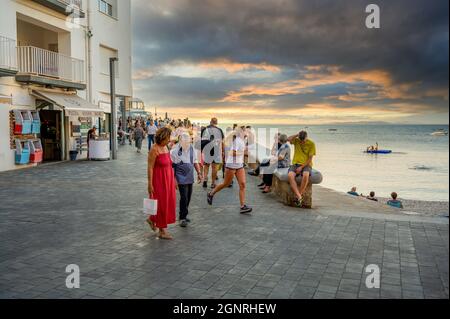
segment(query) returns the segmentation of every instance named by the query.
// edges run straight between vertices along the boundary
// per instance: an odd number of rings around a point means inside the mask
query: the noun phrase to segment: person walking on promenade
[[[136,147],[138,153],[141,153],[142,146],[143,140],[145,137],[145,133],[140,123],[137,123],[134,132],[135,147]]]
[[[174,174],[173,165],[168,147],[170,140],[171,130],[167,128],[163,128],[158,130],[155,136],[155,144],[149,153],[148,160],[148,192],[151,199],[157,200],[157,215],[149,217],[147,221],[151,229],[156,232],[159,228],[159,239],[170,240],[174,239],[167,231],[168,225],[176,223],[176,183]]]
[[[132,146],[133,136],[134,129],[133,126],[133,122],[131,118],[129,118],[128,121],[127,129],[128,133],[129,145]]]
[[[155,142],[155,136],[158,129],[153,120],[151,120],[150,119],[149,124],[147,127],[148,143],[148,149],[151,150],[152,146]]]
[[[193,191],[193,185],[195,180],[194,171],[195,170],[200,178],[202,174],[198,162],[198,157],[192,143],[192,137],[187,133],[183,133],[180,137],[180,142],[171,150],[171,154],[178,190],[179,190],[180,198],[179,206],[180,210],[179,214],[180,226],[184,228],[188,226],[190,220],[188,217],[190,204]]]
[[[207,181],[208,183],[209,168],[212,167],[212,178],[211,187],[213,190],[216,186],[218,168],[218,164],[222,163],[223,143],[224,138],[224,134],[222,130],[218,126],[218,118],[212,118],[209,126],[203,129],[201,133],[202,139],[202,151],[204,158],[204,171],[203,176],[204,178],[203,187],[208,188]]]
[[[227,137],[225,144],[230,146],[229,150],[226,155],[226,166],[225,178],[222,184],[217,186],[211,192],[207,194],[207,201],[209,205],[213,205],[213,200],[215,195],[230,185],[235,177],[237,178],[240,190],[239,195],[240,203],[241,207],[240,212],[242,214],[247,214],[252,212],[252,208],[246,205],[246,175],[244,167],[244,159],[246,151],[246,145],[244,139],[245,133],[245,129],[242,128]]]
[[[309,183],[313,165],[313,159],[316,154],[316,147],[314,142],[308,139],[308,135],[306,131],[302,131],[297,135],[292,136],[287,140],[295,147],[293,163],[289,170],[289,182],[292,190],[296,197],[295,203],[297,207],[302,207],[302,197]],[[296,179],[298,176],[302,176],[302,180],[300,188],[298,187]]]

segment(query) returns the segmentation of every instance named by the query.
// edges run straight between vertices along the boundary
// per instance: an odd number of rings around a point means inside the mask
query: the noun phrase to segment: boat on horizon
[[[439,130],[432,133],[431,132],[431,136],[437,136],[435,137],[444,136],[448,136],[448,131],[446,131],[443,129],[439,129]]]

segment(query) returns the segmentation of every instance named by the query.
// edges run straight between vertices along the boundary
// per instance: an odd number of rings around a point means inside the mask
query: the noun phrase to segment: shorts
[[[292,173],[296,173],[297,169],[301,167],[303,165],[297,164],[296,165],[292,165],[289,169],[289,173],[294,172]],[[304,172],[309,172],[310,176],[312,172],[312,167],[308,166],[306,166],[300,174],[296,174],[298,175],[296,176],[303,175]]]
[[[244,167],[243,164],[241,167],[233,168],[226,166],[224,167],[228,170],[234,171],[236,172],[241,170],[245,168]]]
[[[216,147],[211,147],[209,154],[205,154],[205,148],[212,142],[208,141],[202,141],[201,146],[202,153],[203,157],[204,164],[208,165],[213,164],[222,164],[223,162],[222,158],[222,154],[219,153],[221,152],[216,152],[220,154],[215,154]]]

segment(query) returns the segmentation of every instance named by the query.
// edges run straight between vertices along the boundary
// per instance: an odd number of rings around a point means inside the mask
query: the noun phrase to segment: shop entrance
[[[62,140],[61,133],[62,129],[61,116],[61,111],[45,110],[41,110],[39,113],[41,120],[41,138],[43,146],[43,158],[44,162],[61,161],[62,159]]]

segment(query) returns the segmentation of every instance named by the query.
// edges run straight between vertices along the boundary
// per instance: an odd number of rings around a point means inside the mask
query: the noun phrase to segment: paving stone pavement
[[[150,298],[230,298],[234,299],[249,298],[293,299],[319,298],[449,298],[449,233],[448,224],[382,219],[323,214],[320,210],[304,211],[284,206],[270,197],[266,197],[257,190],[255,177],[249,179],[248,191],[249,203],[255,210],[251,216],[240,216],[236,187],[218,195],[212,208],[206,204],[206,191],[196,185],[191,211],[192,226],[184,230],[175,225],[170,228],[176,240],[170,242],[158,240],[145,223],[141,206],[146,193],[146,154],[139,155],[127,146],[120,150],[119,160],[112,162],[71,162],[0,174],[0,298],[129,298],[133,299]],[[81,288],[73,290],[66,288],[66,267],[69,263],[79,265],[81,272]],[[377,264],[381,270],[381,289],[367,289],[365,267],[371,264]]]

